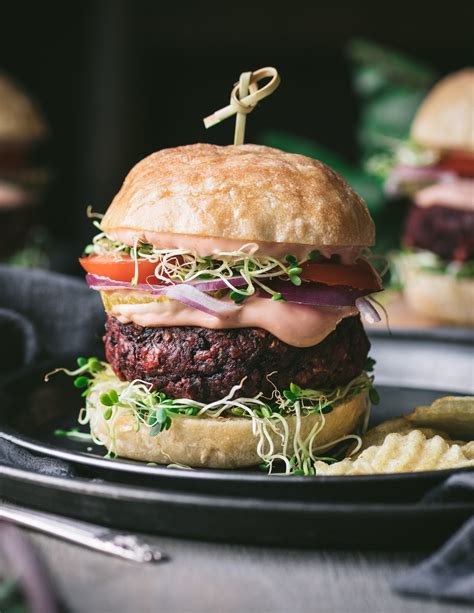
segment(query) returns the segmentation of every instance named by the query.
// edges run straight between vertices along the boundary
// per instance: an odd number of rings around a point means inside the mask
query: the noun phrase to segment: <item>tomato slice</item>
[[[303,271],[300,275],[301,279],[311,281],[322,283],[328,285],[344,285],[359,289],[367,289],[377,291],[382,289],[382,285],[378,276],[367,262],[363,260],[358,260],[355,264],[347,265],[343,264],[323,263],[317,263],[307,262],[302,265]]]
[[[129,282],[133,279],[135,272],[135,262],[130,256],[125,256],[119,259],[116,259],[106,255],[94,255],[86,257],[79,258],[80,265],[89,273],[99,276],[108,278],[112,280]],[[138,259],[138,283],[146,283],[147,280],[157,284],[161,282],[153,276],[157,264],[144,259]]]
[[[451,170],[464,177],[474,177],[474,155],[466,152],[451,152],[444,154],[437,166],[447,170]]]
[[[317,282],[329,285],[344,285],[359,289],[367,289],[375,291],[382,289],[380,279],[369,264],[363,260],[359,260],[353,265],[326,263],[317,263],[307,262],[302,265],[303,271],[300,275],[302,280]],[[129,256],[116,259],[106,255],[93,255],[78,259],[80,264],[88,273],[118,281],[131,282],[135,273],[135,261]],[[138,259],[138,283],[151,282],[157,284],[161,282],[153,275],[157,264],[144,259]]]

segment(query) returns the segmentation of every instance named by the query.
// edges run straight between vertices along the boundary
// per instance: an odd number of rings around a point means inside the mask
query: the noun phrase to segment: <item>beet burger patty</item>
[[[131,381],[138,379],[151,383],[153,390],[160,390],[170,396],[189,398],[204,402],[213,402],[229,393],[230,389],[245,379],[241,391],[244,396],[254,396],[260,392],[270,395],[273,388],[286,390],[292,382],[304,388],[329,389],[347,384],[363,370],[370,345],[358,315],[344,319],[320,344],[303,348],[294,347],[283,342],[265,330],[256,328],[243,328],[228,330],[215,330],[197,327],[142,327],[132,323],[122,324],[112,316],[108,317],[104,339],[107,359],[119,379]]]

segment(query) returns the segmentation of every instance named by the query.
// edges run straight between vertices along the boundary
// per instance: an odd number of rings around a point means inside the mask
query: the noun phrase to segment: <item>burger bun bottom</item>
[[[403,282],[404,286],[404,297],[411,310],[416,313],[439,321],[460,326],[474,327],[474,279],[460,279],[448,274],[426,272],[413,267],[405,270]]]
[[[88,406],[92,434],[108,448],[120,457],[160,464],[181,464],[191,467],[231,469],[256,465],[263,461],[256,451],[260,436],[253,433],[252,419],[239,417],[198,417],[174,416],[170,429],[153,436],[149,436],[149,426],[142,424],[138,430],[135,417],[131,414],[125,413],[116,417],[113,422],[104,420],[102,410]],[[367,391],[335,404],[332,411],[324,415],[325,425],[315,439],[314,447],[320,447],[358,430],[367,423],[370,407]],[[303,440],[309,435],[312,429],[322,417],[318,414],[301,417],[300,435]],[[288,452],[293,454],[292,443],[296,425],[296,418],[292,416],[287,418],[288,427],[290,432]],[[272,437],[275,447],[275,454],[282,451],[281,438],[273,432]]]

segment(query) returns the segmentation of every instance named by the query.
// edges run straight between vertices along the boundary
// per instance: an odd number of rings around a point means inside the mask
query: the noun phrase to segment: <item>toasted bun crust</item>
[[[199,236],[279,243],[294,243],[318,246],[367,246],[373,244],[375,235],[374,225],[365,203],[340,176],[323,163],[301,155],[292,154],[268,147],[255,145],[228,146],[222,147],[209,144],[197,144],[158,151],[138,163],[130,172],[103,219],[102,226],[111,235],[117,230],[134,230],[138,239],[143,231]]]
[[[0,141],[11,143],[34,141],[39,139],[45,136],[47,131],[44,120],[36,106],[28,96],[9,78],[4,74],[0,73]]]
[[[413,267],[404,271],[404,296],[408,304],[413,311],[421,315],[430,317],[440,321],[462,326],[474,326],[474,280],[468,279],[459,279],[447,274],[439,274],[422,271]]]
[[[171,428],[155,436],[149,436],[149,427],[143,424],[137,432],[134,416],[130,415],[119,416],[112,425],[104,419],[97,409],[89,409],[91,416],[91,432],[106,445],[110,451],[112,435],[114,440],[113,451],[122,457],[161,464],[177,463],[192,467],[223,468],[236,468],[255,465],[261,462],[256,450],[259,438],[252,433],[252,420],[238,417],[210,418],[184,417],[178,416],[174,417]],[[369,409],[368,395],[364,392],[349,400],[335,405],[333,411],[325,415],[325,426],[316,439],[316,446],[323,445],[355,431],[367,416]],[[301,423],[301,433],[303,438],[308,436],[313,426],[319,421],[320,416],[303,416]],[[288,423],[292,441],[295,428],[295,418],[289,417]],[[281,439],[276,435],[272,435],[276,450],[281,452]]]
[[[474,68],[467,68],[450,75],[438,82],[430,92],[418,110],[412,125],[412,138],[418,143],[426,147],[438,150],[457,150],[474,152]]]

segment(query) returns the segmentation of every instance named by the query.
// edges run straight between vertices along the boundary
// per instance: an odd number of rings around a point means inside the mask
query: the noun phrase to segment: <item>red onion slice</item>
[[[144,291],[154,295],[162,295],[217,317],[225,317],[238,311],[241,307],[230,302],[214,298],[204,292],[228,287],[222,280],[191,283],[182,283],[173,285],[151,286],[147,284],[139,284],[133,287],[130,283],[112,280],[87,273],[86,280],[90,287],[96,290],[112,290],[123,289]],[[266,284],[274,291],[281,293],[282,297],[288,302],[302,305],[332,307],[357,306],[368,322],[381,320],[374,306],[364,298],[374,292],[368,289],[358,289],[347,286],[330,286],[318,283],[303,282],[301,286],[295,286],[291,282],[278,279],[273,279]],[[247,283],[244,278],[234,278],[231,282],[238,287]],[[261,291],[259,295],[270,299],[270,294]]]
[[[216,317],[224,317],[233,314],[241,308],[235,304],[214,298],[204,293],[195,287],[187,284],[180,284],[166,287],[165,295],[169,298],[176,300],[190,307],[195,308]]]
[[[456,173],[433,166],[420,166],[396,165],[392,170],[385,183],[384,189],[388,195],[395,196],[402,193],[401,186],[404,182],[420,182],[426,184],[426,182],[453,182],[456,178]]]
[[[112,280],[106,277],[102,277],[88,273],[86,276],[86,282],[92,289],[105,291],[121,289],[136,290],[142,291],[156,295],[161,295],[166,293],[166,288],[173,287],[169,285],[138,284],[133,287],[130,282]],[[221,279],[209,280],[202,281],[196,280],[184,284],[197,288],[202,291],[216,291],[222,289],[229,289],[228,285]],[[247,281],[242,277],[236,277],[231,280],[233,286],[239,287],[247,284]]]
[[[356,305],[361,314],[368,323],[373,324],[382,320],[378,312],[371,302],[367,299],[363,297],[356,299]]]
[[[278,280],[273,281],[267,284],[270,288],[277,292],[281,293],[284,299],[289,302],[305,305],[318,306],[354,306],[358,298],[374,293],[373,290],[365,289],[358,289],[340,285],[330,286],[318,283],[309,283],[305,282],[300,286],[296,286],[289,282]],[[267,293],[266,297],[271,297]]]

